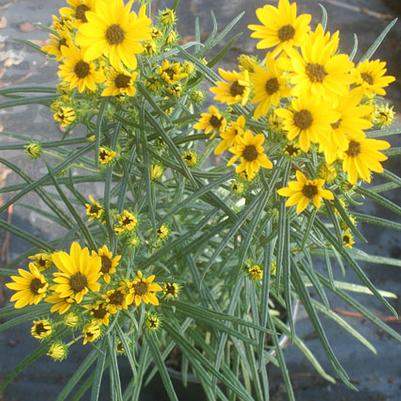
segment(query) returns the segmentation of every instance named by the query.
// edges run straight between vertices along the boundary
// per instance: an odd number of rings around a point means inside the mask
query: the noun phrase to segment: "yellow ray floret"
[[[141,271],[138,271],[136,278],[132,281],[131,286],[133,291],[134,301],[137,306],[141,304],[142,302],[146,304],[158,305],[159,301],[156,295],[156,293],[162,291],[162,287],[158,284],[154,283],[155,275],[152,275],[148,277],[144,277]]]
[[[217,82],[217,86],[211,88],[210,90],[215,96],[215,100],[228,105],[238,104],[245,105],[248,101],[250,93],[250,83],[249,72],[246,70],[240,72],[232,71],[226,71],[219,67],[219,75],[226,81],[221,81]]]

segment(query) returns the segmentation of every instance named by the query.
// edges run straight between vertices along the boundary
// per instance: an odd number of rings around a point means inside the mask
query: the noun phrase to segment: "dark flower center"
[[[348,148],[348,149],[346,152],[348,156],[353,157],[357,157],[361,152],[361,146],[359,142],[351,141],[350,142]]]
[[[265,87],[266,91],[269,95],[273,95],[275,93],[279,90],[279,82],[277,78],[270,78],[266,83]]]
[[[109,300],[111,304],[116,305],[122,305],[124,301],[124,295],[121,291],[117,290],[116,290],[109,296]]]
[[[58,48],[60,51],[62,46],[66,46],[67,44],[67,42],[65,38],[61,38],[58,43]]]
[[[119,74],[115,79],[115,86],[120,89],[122,88],[126,88],[128,87],[131,80],[132,79],[128,76],[124,74]]]
[[[108,156],[108,152],[104,150],[103,150],[99,152],[99,156],[101,160],[106,160],[106,159]]]
[[[168,295],[170,295],[175,296],[176,294],[176,286],[175,288],[174,284],[167,283],[166,286],[166,290],[165,290]]]
[[[83,4],[80,4],[76,9],[75,17],[80,20],[84,23],[88,22],[86,17],[85,15],[86,11],[89,11],[90,9],[89,7]]]
[[[294,27],[291,25],[284,25],[279,29],[278,34],[279,39],[283,42],[288,41],[294,38],[296,32]]]
[[[129,217],[126,217],[122,222],[123,225],[129,225],[135,221]]]
[[[373,85],[374,84],[374,80],[373,76],[369,73],[363,72],[365,73],[361,73],[361,75],[362,79],[370,85]]]
[[[299,150],[299,148],[291,144],[288,144],[285,148],[285,152],[287,152],[289,156],[292,156],[298,154]]]
[[[89,212],[92,214],[98,214],[101,209],[96,205],[91,205],[90,208]]]
[[[42,258],[41,258],[37,260],[38,265],[41,267],[45,267],[46,265],[46,260],[45,260]]]
[[[145,282],[141,281],[133,285],[134,291],[136,295],[142,296],[146,294],[147,294],[149,285]]]
[[[99,306],[99,308],[92,311],[92,316],[97,319],[102,319],[106,316],[108,312],[106,308],[102,306]]]
[[[218,127],[219,129],[222,123],[222,118],[219,118],[213,115],[212,117],[211,115],[209,122],[213,127],[217,129]]]
[[[328,75],[325,69],[322,65],[315,63],[308,63],[306,66],[306,73],[312,83],[322,83],[327,75]]]
[[[311,126],[313,122],[313,118],[312,113],[308,110],[302,109],[304,110],[299,111],[294,114],[294,122],[297,127],[303,130],[307,129]]]
[[[88,283],[86,276],[81,273],[78,272],[71,276],[70,281],[69,281],[71,289],[76,293],[78,293],[82,291],[87,287]]]
[[[236,96],[241,96],[243,95],[245,90],[245,86],[241,85],[238,81],[236,81],[231,85],[230,90],[231,95],[235,97]]]
[[[32,293],[36,295],[38,295],[39,294],[39,290],[44,287],[45,284],[39,279],[38,278],[34,278],[31,282],[29,287]]]
[[[306,185],[304,185],[302,192],[307,198],[311,199],[318,194],[318,190],[316,186],[317,185],[308,184]]]
[[[255,146],[253,145],[247,145],[244,149],[242,155],[243,156],[245,160],[250,162],[256,160],[258,157],[258,152]]]
[[[48,330],[44,325],[43,323],[38,323],[35,328],[35,331],[37,335],[39,335],[44,334],[48,332]]]
[[[109,272],[112,266],[112,261],[107,256],[103,255],[101,257],[101,272],[104,273],[104,274]]]
[[[345,244],[349,244],[351,241],[350,242],[350,237],[348,235],[344,235],[343,237],[343,241]]]
[[[88,76],[90,71],[90,65],[84,61],[83,60],[79,60],[81,61],[77,62],[74,68],[74,72],[79,79],[82,79]]]
[[[120,44],[124,41],[125,37],[125,33],[121,27],[117,24],[112,24],[114,25],[109,26],[107,30],[106,31],[106,38],[110,45],[116,45]]]

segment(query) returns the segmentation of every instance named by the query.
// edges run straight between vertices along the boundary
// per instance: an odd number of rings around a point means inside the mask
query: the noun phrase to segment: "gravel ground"
[[[371,354],[352,338],[331,322],[324,321],[331,344],[360,391],[355,393],[340,385],[329,385],[316,375],[302,356],[292,346],[285,351],[298,401],[399,401],[401,397],[401,348],[399,344],[361,319],[354,317],[346,319],[376,346],[379,356]],[[11,42],[12,38],[35,40],[39,44],[47,36],[33,26],[32,22],[50,23],[50,16],[64,3],[59,0],[0,0],[0,88],[12,85],[41,85],[54,84],[56,80],[54,65],[24,46]],[[329,12],[329,28],[333,30],[340,29],[342,33],[342,46],[345,51],[352,49],[353,33],[358,34],[361,52],[366,50],[390,20],[401,13],[401,1],[394,0],[321,0]],[[254,53],[254,42],[248,38],[246,25],[255,21],[254,9],[267,2],[260,0],[183,0],[180,12],[180,29],[183,36],[188,37],[193,34],[194,16],[200,17],[202,28],[206,34],[211,28],[209,12],[213,9],[222,26],[242,11],[247,11],[237,30],[246,33],[226,59],[229,65],[239,53]],[[83,356],[78,347],[67,361],[59,365],[44,359],[19,377],[0,401],[54,400],[57,393],[75,370]],[[0,129],[13,130],[42,140],[46,138],[59,138],[60,134],[46,111],[37,107],[21,107],[0,112]],[[5,374],[34,348],[34,341],[27,335],[29,327],[20,327],[0,334],[0,379]],[[370,242],[368,247],[369,253],[378,252],[384,256],[401,257],[400,238],[393,231],[365,229],[365,234]],[[401,294],[401,275],[399,270],[378,266],[372,267],[366,266],[366,271],[379,288]],[[388,60],[390,73],[397,76],[401,51],[401,24],[397,25],[379,51],[378,56]],[[304,312],[300,313],[297,331],[329,372],[324,353]],[[17,208],[14,223],[25,227],[29,225],[37,235],[45,238],[50,234],[58,234],[53,230],[49,233],[47,222],[28,213],[23,208]],[[6,154],[36,178],[44,174],[44,166],[40,165],[31,172],[32,164],[26,162],[18,152]],[[286,400],[279,372],[272,370],[273,401]],[[161,401],[168,400],[158,389],[158,385],[153,385],[142,395],[142,401],[157,399]],[[320,16],[320,9],[316,0],[303,0],[298,2],[303,10]],[[380,316],[386,317],[388,312],[371,298],[363,297],[363,302]],[[399,82],[394,85],[389,94],[398,110],[401,102]],[[16,238],[12,238],[12,251],[14,255],[26,250],[26,244]],[[366,211],[397,220],[379,207],[368,204]],[[400,163],[398,159],[387,166],[396,173],[401,174]],[[400,191],[387,194],[394,202],[399,203]],[[334,308],[346,308],[338,300],[331,299]],[[401,334],[401,326],[399,320],[391,326]],[[23,201],[32,203],[38,201],[33,195]],[[399,300],[394,303],[395,308],[401,313],[401,305]],[[0,143],[7,140],[1,135]],[[104,401],[109,399],[105,391]]]

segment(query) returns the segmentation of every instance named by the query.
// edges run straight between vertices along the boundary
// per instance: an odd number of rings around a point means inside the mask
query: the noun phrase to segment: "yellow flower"
[[[124,64],[127,68],[136,69],[137,64],[136,55],[143,52],[142,42],[147,41],[151,39],[151,21],[146,15],[146,10],[145,6],[141,7],[138,15],[131,10],[133,4],[133,0],[131,0],[125,5],[123,0],[97,1],[95,12],[90,11],[86,13],[87,23],[80,25],[76,43],[84,49],[85,59],[88,63],[106,54],[113,68],[122,69]]]
[[[319,168],[318,172],[319,178],[323,179],[325,182],[330,183],[334,181],[337,178],[338,174],[337,170],[334,164],[323,163]]]
[[[171,95],[176,97],[180,97],[182,95],[183,89],[182,85],[179,83],[174,83],[167,87],[167,93]],[[172,109],[169,110],[171,110],[170,113],[172,112]],[[168,114],[167,110],[166,113]]]
[[[95,342],[101,335],[101,330],[99,325],[95,322],[91,322],[83,327],[83,336],[84,334],[83,345],[84,345]]]
[[[339,119],[339,114],[330,109],[329,105],[325,104],[320,100],[310,96],[301,96],[303,97],[293,99],[290,109],[277,109],[276,114],[283,119],[283,125],[289,140],[292,141],[296,138],[298,138],[300,149],[305,152],[308,152],[311,144],[318,142],[319,138],[328,134],[332,128],[331,124],[335,123]]]
[[[174,25],[176,22],[176,14],[174,10],[172,9],[166,9],[162,11],[161,11],[159,15],[159,21],[162,25],[171,26],[169,25]]]
[[[291,158],[294,158],[300,155],[301,151],[300,147],[293,143],[287,143],[284,148],[283,150],[285,155]]]
[[[278,195],[290,198],[286,202],[287,208],[297,204],[296,213],[298,214],[302,213],[306,209],[311,201],[315,207],[319,209],[321,206],[322,199],[333,200],[334,196],[332,192],[324,188],[325,181],[321,179],[310,180],[300,171],[296,171],[296,181],[291,181],[288,183],[288,187],[282,188],[278,190]]]
[[[163,285],[163,290],[164,298],[168,300],[178,298],[179,295],[182,289],[181,285],[177,283],[172,282],[168,282]]]
[[[204,131],[206,135],[212,134],[212,138],[216,132],[220,133],[224,132],[227,125],[227,121],[217,108],[214,106],[210,106],[207,113],[202,113],[200,118],[198,122],[194,125],[194,129]]]
[[[364,135],[364,130],[371,128],[372,124],[367,117],[372,111],[371,105],[361,105],[363,94],[360,89],[354,89],[347,95],[338,99],[334,108],[337,113],[339,113],[339,117],[337,121],[331,125],[332,129],[328,134],[322,135],[318,138],[321,152],[324,152],[325,158],[328,164],[332,164],[348,148],[348,135],[354,135],[359,136]]]
[[[152,181],[156,181],[160,179],[163,175],[164,173],[164,169],[162,165],[158,164],[152,164],[150,168],[150,177]]]
[[[170,229],[167,224],[162,224],[157,230],[157,234],[158,238],[163,240],[167,239],[170,234]]]
[[[97,85],[98,84],[104,81],[104,75],[102,70],[97,70],[95,64],[84,60],[84,51],[73,46],[71,47],[62,46],[62,53],[65,58],[63,62],[59,67],[58,75],[64,82],[69,84],[71,89],[77,88],[81,93],[87,90],[92,92],[96,91]]]
[[[235,144],[238,138],[244,134],[246,122],[245,116],[240,115],[236,121],[231,123],[229,127],[223,132],[220,135],[222,141],[218,145],[215,150],[215,155],[220,155],[226,150],[227,150]]]
[[[196,166],[198,162],[198,156],[196,152],[189,150],[188,150],[184,152],[183,151],[182,158],[187,166],[190,168],[192,168]]]
[[[101,260],[101,268],[100,273],[106,283],[109,284],[111,280],[111,276],[116,273],[119,262],[121,258],[120,254],[113,257],[112,251],[111,253],[105,244],[103,247],[99,249],[97,253]]]
[[[238,104],[245,105],[248,101],[250,93],[250,85],[249,72],[246,70],[240,72],[232,71],[226,71],[219,67],[219,75],[226,81],[221,81],[217,82],[217,86],[210,88],[210,90],[215,96],[215,100],[219,101],[228,105]]]
[[[385,88],[390,84],[395,81],[395,77],[386,75],[387,70],[386,66],[386,62],[378,60],[373,60],[371,61],[367,60],[362,62],[357,65],[353,72],[353,77],[356,84],[361,86],[366,96],[371,97],[375,95],[384,96],[386,93]]]
[[[127,72],[126,70],[120,69],[118,70],[114,69],[107,74],[107,78],[105,83],[106,87],[103,91],[101,95],[104,96],[118,96],[122,95],[129,96],[134,96],[136,92],[135,82],[137,78],[138,74],[137,72]]]
[[[74,24],[77,28],[83,23],[87,23],[86,12],[95,10],[96,0],[66,0],[70,7],[64,7],[60,9],[60,15],[67,17],[74,18]]]
[[[355,241],[351,231],[348,229],[349,230],[345,230],[342,234],[342,239],[344,248],[352,249],[354,244],[355,244]]]
[[[329,33],[325,34],[322,26],[320,24],[314,33],[309,36],[301,45],[300,51],[293,49],[289,52],[289,69],[291,73],[291,82],[296,86],[293,90],[294,94],[298,95],[318,97],[326,99],[331,96],[342,96],[347,93],[349,86],[352,82],[352,78],[350,74],[353,64],[347,55],[343,54],[337,54],[339,42],[337,33],[330,37]]]
[[[52,23],[51,27],[55,30],[57,34],[61,35],[65,33],[70,33],[70,32],[73,28],[74,23],[73,19],[69,16],[62,16],[58,17],[54,15],[52,17]]]
[[[246,172],[248,179],[253,179],[259,171],[261,167],[271,169],[273,165],[264,152],[263,144],[265,140],[264,134],[253,135],[251,131],[246,131],[243,136],[239,137],[236,143],[229,151],[235,155],[229,160],[227,165],[230,166],[234,164],[240,158],[240,164],[236,167],[236,171],[238,174],[244,171]]]
[[[240,180],[237,179],[231,182],[233,183],[230,184],[230,188],[233,193],[238,196],[242,195],[245,193],[246,189],[246,187],[244,183]]]
[[[101,325],[108,326],[110,322],[110,315],[109,306],[106,302],[102,301],[96,301],[94,304],[90,304],[85,306],[86,309],[88,309],[89,313],[93,320],[96,324]]]
[[[262,281],[263,279],[263,270],[261,266],[260,265],[254,264],[255,265],[246,266],[246,272],[251,280],[256,282],[258,281]]]
[[[19,276],[11,276],[12,282],[6,284],[6,287],[16,292],[11,298],[11,302],[15,302],[15,308],[19,309],[29,305],[36,305],[45,298],[48,287],[48,283],[45,277],[33,263],[29,263],[29,272],[22,269],[18,269]]]
[[[24,146],[24,150],[26,155],[32,159],[36,160],[37,159],[41,157],[42,153],[42,148],[41,144],[33,142]]]
[[[188,75],[184,70],[181,64],[177,62],[175,63],[170,63],[169,60],[165,59],[159,68],[158,73],[160,76],[166,83],[171,84],[181,80],[185,79],[189,76]]]
[[[68,346],[62,342],[61,341],[57,341],[57,342],[51,344],[47,353],[47,354],[51,359],[55,361],[60,362],[66,359],[68,355]]]
[[[393,107],[388,104],[376,104],[373,111],[372,120],[373,124],[381,128],[385,128],[390,126],[393,124],[395,117],[395,113]]]
[[[28,259],[32,260],[33,265],[40,271],[44,271],[48,269],[52,266],[52,255],[48,253],[43,252],[32,255],[28,257]]]
[[[151,35],[152,39],[156,40],[157,39],[161,38],[163,35],[163,34],[158,28],[154,27],[152,27],[151,30]]]
[[[279,0],[278,7],[267,5],[256,10],[256,14],[262,25],[249,25],[248,28],[254,32],[251,35],[252,38],[260,39],[257,45],[257,49],[268,49],[276,46],[275,53],[290,49],[294,46],[300,46],[307,38],[307,34],[310,29],[309,24],[311,20],[311,15],[307,14],[303,14],[297,17],[297,6],[295,2],[290,4],[288,0]]]
[[[63,60],[64,56],[62,51],[63,47],[69,47],[73,46],[73,42],[71,38],[71,35],[69,31],[64,31],[57,35],[51,33],[50,38],[46,45],[42,46],[41,50],[51,56],[54,56],[57,61]]]
[[[170,31],[166,38],[166,45],[170,46],[177,42],[178,40],[178,33],[176,31],[172,30],[173,31]]]
[[[85,204],[86,211],[86,215],[87,215],[89,221],[98,220],[102,220],[104,213],[104,209],[102,205],[94,199],[92,195],[89,195],[89,203]]]
[[[153,40],[149,40],[151,41],[145,41],[143,45],[145,54],[150,56],[156,53],[157,51],[157,45],[155,41]]]
[[[110,164],[114,160],[118,153],[104,146],[101,146],[99,149],[99,154],[98,159],[100,164],[106,166]]]
[[[68,327],[73,328],[77,327],[79,323],[79,316],[72,312],[70,312],[64,317],[63,321],[64,325]]]
[[[31,330],[31,335],[36,339],[41,341],[47,338],[51,335],[53,331],[51,322],[49,320],[45,319],[40,319],[42,320],[37,320],[33,321],[33,324]]]
[[[359,178],[369,183],[371,182],[371,171],[378,173],[383,173],[383,166],[379,163],[388,159],[389,158],[379,151],[381,151],[389,148],[390,144],[384,140],[369,139],[364,136],[350,135],[347,149],[343,154],[343,170],[348,174],[348,181],[352,184],[356,184]]]
[[[145,326],[147,330],[151,331],[155,331],[159,329],[161,322],[159,317],[158,314],[154,313],[148,313],[145,318]]]
[[[146,278],[143,275],[141,271],[138,271],[135,279],[131,282],[131,287],[133,291],[134,301],[136,306],[140,305],[142,302],[146,304],[159,305],[159,301],[155,293],[162,291],[162,289],[160,285],[153,282],[155,278],[155,275],[152,275]]]
[[[250,56],[243,54],[238,57],[238,61],[239,67],[241,71],[246,70],[250,73],[254,73],[255,72],[255,68],[258,64],[256,57]]]
[[[282,98],[290,96],[291,90],[283,76],[282,72],[279,68],[277,62],[271,53],[266,58],[266,67],[262,67],[256,64],[254,66],[254,73],[251,74],[251,79],[255,94],[252,100],[252,102],[257,104],[254,114],[255,118],[259,118],[267,115],[268,111],[271,106],[277,106]]]
[[[61,297],[58,293],[54,292],[52,294],[48,296],[45,300],[45,302],[49,303],[54,305],[50,308],[51,313],[58,313],[61,315],[67,312],[75,302],[73,298],[71,297]]]
[[[60,123],[61,127],[65,128],[73,123],[76,119],[76,114],[74,109],[70,107],[60,107],[53,115],[54,120]]]
[[[272,111],[268,117],[268,130],[274,133],[283,133],[283,121],[275,112],[275,111],[276,110]]]
[[[133,296],[132,292],[127,283],[124,281],[120,283],[119,287],[108,291],[104,297],[105,303],[110,313],[114,315],[120,310],[124,309],[125,311],[133,302]]]
[[[70,248],[70,254],[60,251],[53,254],[53,262],[59,271],[53,274],[55,284],[51,288],[60,298],[69,298],[73,300],[77,303],[81,303],[84,297],[89,291],[97,292],[101,289],[98,281],[100,277],[101,262],[101,258],[94,253],[90,253],[88,247],[82,248],[78,242],[73,242]]]
[[[131,212],[127,210],[122,210],[124,211],[116,216],[117,220],[117,224],[114,228],[114,232],[118,235],[135,230],[137,226],[138,222],[136,215]]]

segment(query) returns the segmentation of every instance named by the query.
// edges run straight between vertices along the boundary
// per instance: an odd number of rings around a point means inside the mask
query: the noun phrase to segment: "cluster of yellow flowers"
[[[235,71],[218,70],[222,80],[210,89],[216,101],[229,106],[224,113],[213,104],[207,112],[202,114],[194,128],[212,137],[219,135],[219,142],[215,150],[217,156],[228,150],[231,154],[228,165],[238,164],[235,170],[240,177],[249,181],[254,180],[261,168],[272,169],[277,159],[285,155],[294,161],[296,179],[277,192],[288,199],[287,206],[297,205],[297,213],[301,213],[311,203],[319,209],[322,199],[333,200],[333,193],[324,187],[326,183],[347,181],[353,186],[361,180],[371,182],[371,172],[383,173],[382,163],[388,157],[382,152],[390,147],[389,142],[369,138],[365,131],[375,126],[380,128],[390,125],[394,118],[394,110],[378,98],[386,94],[385,88],[396,79],[386,75],[386,63],[379,60],[364,60],[355,64],[348,55],[339,53],[339,32],[331,34],[320,24],[313,31],[310,26],[311,14],[297,15],[297,5],[286,0],[279,0],[278,6],[266,5],[255,12],[262,25],[249,25],[253,38],[258,38],[257,49],[269,49],[262,63],[253,57],[243,55],[239,59],[239,69]],[[315,177],[306,169],[307,164],[315,168]],[[251,109],[249,103],[255,105]]]
[[[51,305],[50,312],[53,316],[35,320],[31,330],[32,336],[39,340],[51,340],[49,347],[49,356],[56,360],[61,360],[66,357],[69,346],[82,338],[84,345],[98,340],[104,332],[104,327],[108,326],[113,318],[121,311],[126,311],[132,306],[138,306],[144,304],[159,305],[158,293],[162,291],[164,300],[176,298],[180,291],[180,286],[176,283],[165,283],[161,285],[155,282],[155,274],[145,277],[141,271],[137,271],[132,279],[127,278],[127,272],[119,266],[122,259],[121,255],[114,255],[105,244],[96,251],[90,251],[87,247],[83,248],[75,241],[71,246],[69,253],[62,251],[36,254],[30,257],[29,270],[18,269],[19,276],[11,276],[12,281],[6,286],[15,292],[11,299],[16,308],[22,308],[32,305],[36,305],[43,301]],[[154,312],[149,312],[145,320],[145,328],[150,329],[157,329],[160,324],[160,317]],[[66,327],[81,331],[81,335],[68,344],[62,341],[63,337],[62,330]]]

